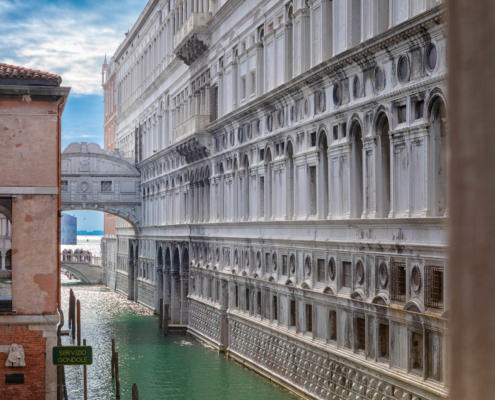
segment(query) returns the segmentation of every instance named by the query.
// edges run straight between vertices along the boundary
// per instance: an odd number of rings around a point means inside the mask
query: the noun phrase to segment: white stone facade
[[[305,396],[317,398],[356,399],[446,399],[445,360],[446,197],[446,66],[445,29],[441,1],[405,0],[224,1],[204,0],[167,1],[151,0],[110,61],[108,71],[116,76],[117,109],[116,147],[134,160],[141,173],[141,217],[136,231],[127,223],[117,224],[117,236],[105,239],[102,251],[106,277],[112,287],[157,310],[160,299],[170,306],[170,323],[187,325],[189,331]]]

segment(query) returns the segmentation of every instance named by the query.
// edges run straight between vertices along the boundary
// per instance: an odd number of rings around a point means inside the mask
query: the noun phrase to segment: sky
[[[71,91],[62,118],[62,150],[71,142],[95,142],[103,147],[103,100],[101,84],[101,66],[105,56],[111,57],[146,5],[147,0],[0,0],[0,62],[44,71],[57,74],[62,77],[62,86],[71,86]],[[69,213],[78,217],[78,229],[91,230],[103,230],[103,214],[98,212],[76,212]]]

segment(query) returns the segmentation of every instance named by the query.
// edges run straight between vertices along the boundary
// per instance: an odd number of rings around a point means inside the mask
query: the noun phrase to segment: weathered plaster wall
[[[57,138],[57,102],[31,101],[0,100],[0,132],[2,136],[2,167],[1,186],[57,186],[57,153],[58,149]]]

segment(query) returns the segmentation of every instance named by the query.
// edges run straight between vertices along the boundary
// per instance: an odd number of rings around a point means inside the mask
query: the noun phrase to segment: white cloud
[[[105,54],[111,55],[124,38],[124,32],[130,28],[144,6],[142,2],[134,0],[95,2],[93,6],[85,8],[69,6],[64,2],[64,8],[57,7],[53,4],[45,4],[36,0],[21,2],[0,0],[0,35],[2,39],[0,43],[0,61],[58,74],[64,79],[62,85],[72,87],[72,93],[87,94],[101,93],[101,66]],[[123,13],[118,10],[126,10],[126,6],[128,11]]]

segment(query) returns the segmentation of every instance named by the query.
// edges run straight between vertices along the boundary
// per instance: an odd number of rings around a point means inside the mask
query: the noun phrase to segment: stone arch
[[[404,305],[404,310],[406,311],[420,313],[424,313],[425,309],[424,304],[418,299],[413,299],[409,301]]]
[[[295,176],[294,149],[293,142],[292,138],[289,138],[286,143],[286,152],[287,190],[287,215],[289,219],[293,219],[295,212]]]
[[[163,300],[164,290],[164,262],[162,246],[160,244],[157,251],[156,264],[156,275],[157,283],[156,285],[157,289],[156,294],[157,292],[156,299],[156,308],[160,314],[161,310],[159,308],[160,300],[164,301]]]
[[[377,139],[377,159],[378,163],[377,190],[377,209],[379,217],[387,217],[391,209],[391,168],[390,164],[392,160],[390,137],[390,121],[387,114],[383,108],[376,115],[374,130],[374,134]]]
[[[382,293],[381,293],[377,295],[372,299],[372,304],[379,305],[387,306],[390,305],[390,301],[387,295]]]
[[[349,129],[349,137],[351,144],[351,158],[350,162],[351,172],[351,187],[350,198],[351,202],[350,213],[352,218],[360,218],[363,211],[363,162],[362,158],[363,144],[362,138],[363,136],[362,125],[356,120],[353,121]]]
[[[429,198],[430,208],[433,215],[442,216],[446,214],[447,210],[447,173],[448,157],[447,146],[448,138],[447,115],[446,103],[438,91],[429,99],[428,108],[429,132],[429,164],[432,166],[428,172],[430,183],[428,186],[432,189]]]
[[[317,202],[318,206],[317,209],[319,218],[324,220],[327,216],[329,211],[329,189],[328,146],[329,141],[328,138],[328,134],[325,126],[320,126],[318,133],[317,143],[318,149],[318,186],[319,190]]]
[[[248,153],[244,153],[242,166],[243,170],[243,196],[242,194],[243,202],[243,216],[245,220],[250,220],[250,170],[249,172],[250,165],[250,161]]]

